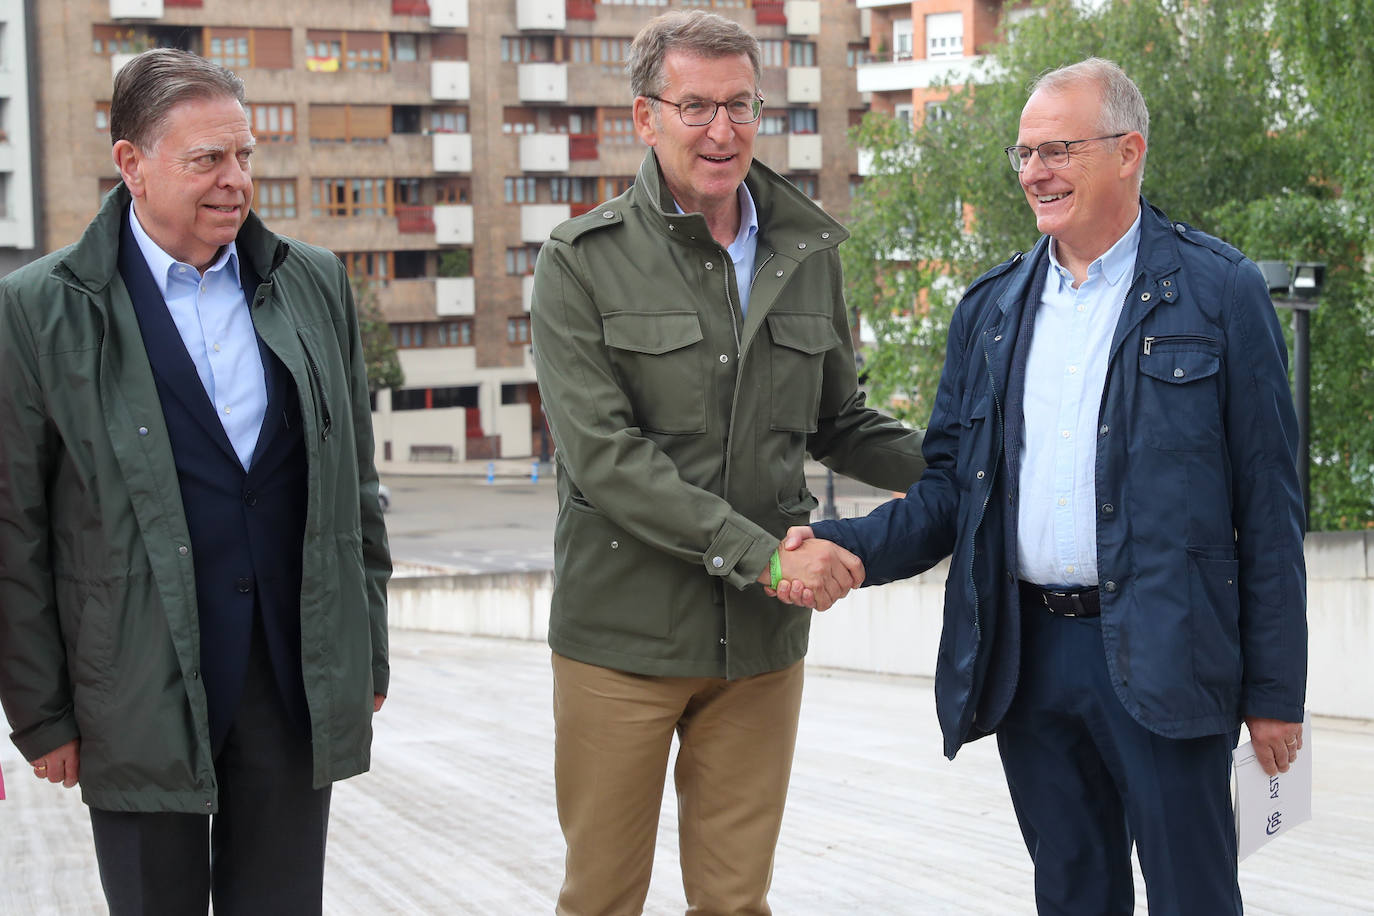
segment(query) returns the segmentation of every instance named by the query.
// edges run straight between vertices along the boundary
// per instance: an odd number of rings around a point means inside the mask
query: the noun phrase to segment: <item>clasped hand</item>
[[[862,561],[852,553],[832,542],[816,538],[810,526],[799,526],[789,529],[779,548],[782,576],[777,591],[766,587],[765,591],[784,603],[824,611],[864,581],[865,573]],[[769,577],[766,571],[759,579],[767,584]]]

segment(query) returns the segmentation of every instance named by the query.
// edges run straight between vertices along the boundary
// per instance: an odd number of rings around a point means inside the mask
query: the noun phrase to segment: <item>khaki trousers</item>
[[[682,877],[690,916],[767,916],[771,911],[766,901],[794,753],[803,682],[803,662],[747,679],[656,677],[630,674],[575,661],[553,654],[556,794],[560,821],[567,845],[565,879],[555,912],[561,916],[630,916],[641,913],[648,893],[668,757],[674,731],[681,743],[675,767]]]

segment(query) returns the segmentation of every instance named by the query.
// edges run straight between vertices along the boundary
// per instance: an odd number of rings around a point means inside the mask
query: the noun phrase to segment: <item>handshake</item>
[[[768,594],[787,604],[807,607],[825,611],[852,589],[860,586],[866,576],[862,561],[852,553],[836,544],[816,537],[809,526],[798,526],[789,529],[778,549],[781,568],[781,575],[776,590],[770,587],[772,580],[771,569],[766,569],[758,578]]]

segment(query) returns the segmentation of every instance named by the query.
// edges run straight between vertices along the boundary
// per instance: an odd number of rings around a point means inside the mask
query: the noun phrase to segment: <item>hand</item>
[[[61,783],[68,789],[79,783],[79,751],[80,739],[75,739],[30,762],[36,777],[54,783]]]
[[[1296,760],[1302,745],[1302,724],[1285,722],[1280,720],[1256,717],[1244,717],[1257,759],[1265,773],[1270,776],[1287,772],[1292,762]]]
[[[854,555],[838,545],[815,537],[809,528],[795,528],[790,530],[780,549],[782,576],[777,593],[769,591],[785,603],[810,607],[822,611],[826,610],[851,590],[863,582],[865,574],[862,562]],[[790,539],[795,546],[787,547]]]
[[[379,712],[386,698],[384,694],[374,694],[374,713]]]

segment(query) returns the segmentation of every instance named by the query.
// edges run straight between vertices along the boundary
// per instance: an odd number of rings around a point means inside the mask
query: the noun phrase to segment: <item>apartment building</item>
[[[0,275],[37,257],[37,216],[34,206],[34,169],[30,110],[34,86],[29,69],[29,42],[31,35],[27,4],[21,0],[0,0]]]
[[[557,223],[623,191],[633,180],[645,150],[633,132],[624,62],[632,37],[647,20],[671,7],[710,8],[741,23],[764,43],[766,100],[756,154],[842,218],[859,171],[845,132],[865,110],[852,70],[868,47],[852,0],[44,0],[34,5],[41,109],[43,251],[74,241],[117,176],[109,156],[108,111],[112,76],[129,56],[151,46],[175,46],[216,60],[244,77],[256,138],[255,207],[273,229],[337,251],[356,280],[364,281],[390,323],[405,375],[404,387],[377,393],[375,411],[379,461],[456,460],[545,455],[549,452],[529,348],[531,273],[540,246]]]

